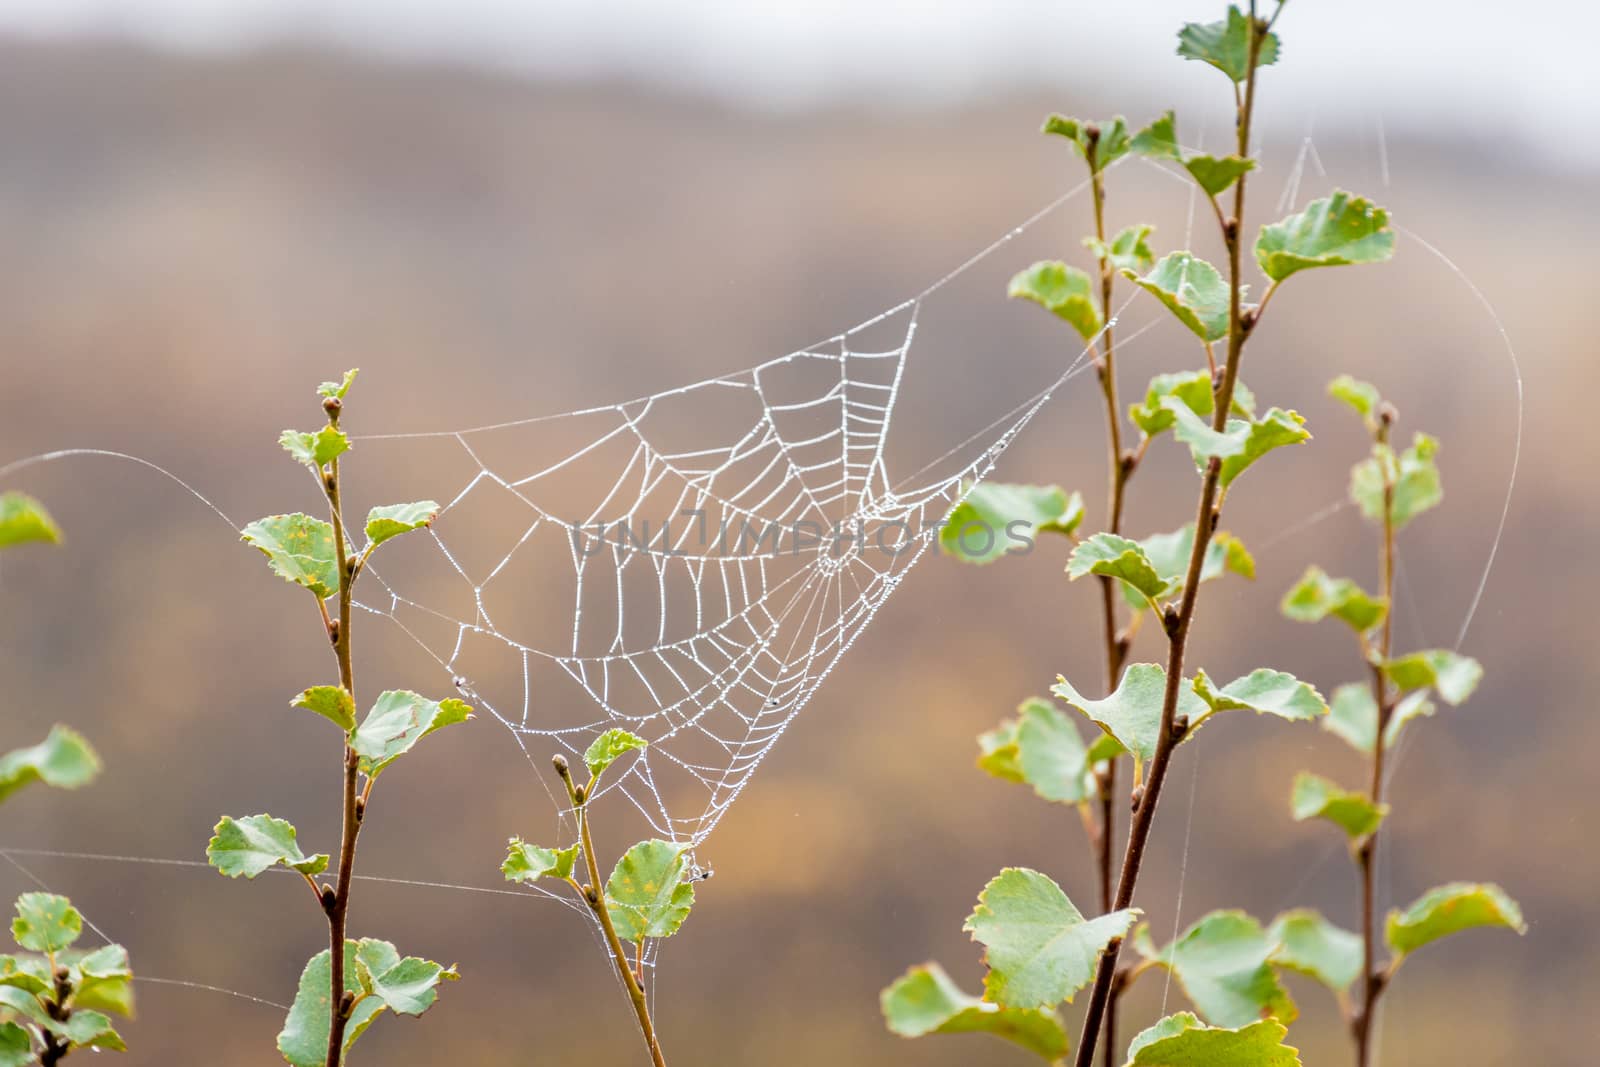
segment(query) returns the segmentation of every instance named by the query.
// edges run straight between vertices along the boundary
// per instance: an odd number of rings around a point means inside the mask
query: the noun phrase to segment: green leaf
[[[100,772],[102,765],[97,755],[82,736],[68,727],[56,724],[41,744],[12,751],[0,757],[0,802],[4,800],[21,788],[35,780],[57,788],[75,789],[92,781]]]
[[[1140,544],[1127,538],[1108,533],[1097,533],[1082,541],[1075,547],[1069,559],[1066,573],[1074,580],[1089,574],[1113,577],[1124,583],[1152,602],[1172,591],[1172,584],[1158,572]]]
[[[978,736],[980,752],[976,763],[978,768],[999,779],[1020,784],[1026,781],[1020,765],[1016,734],[1019,723],[1013,719],[1004,721],[995,728]]]
[[[1403,691],[1419,690],[1431,688],[1448,704],[1455,707],[1468,699],[1476,689],[1483,675],[1483,668],[1477,660],[1448,650],[1436,649],[1413,653],[1384,663],[1381,668],[1385,676]]]
[[[1255,168],[1255,162],[1235,155],[1221,158],[1202,154],[1192,154],[1185,151],[1177,139],[1174,113],[1170,110],[1134,137],[1131,146],[1134,151],[1152,158],[1173,160],[1181,165],[1210,197],[1214,197],[1227,189],[1244,174]]]
[[[347,394],[354,380],[359,372],[359,368],[353,368],[346,371],[341,382],[324,382],[319,386],[318,393],[322,396],[343,399]]]
[[[107,1016],[97,1011],[87,1010],[75,1010],[64,1023],[46,1027],[67,1040],[72,1048],[110,1049],[114,1051],[126,1051],[126,1046]]]
[[[1052,1011],[1009,1009],[964,993],[936,963],[913,968],[882,993],[879,1000],[889,1030],[903,1037],[918,1037],[933,1033],[985,1032],[1009,1041],[1050,1060],[1066,1055],[1070,1044],[1060,1021]]]
[[[1301,1067],[1298,1050],[1282,1043],[1288,1029],[1277,1020],[1261,1020],[1234,1030],[1205,1026],[1192,1013],[1181,1013],[1165,1019],[1135,1037],[1130,1046],[1127,1067]]]
[[[356,728],[354,697],[341,686],[322,685],[309,688],[291,701],[291,707],[304,708],[324,717],[347,732]]]
[[[1128,666],[1115,692],[1103,700],[1093,700],[1082,696],[1062,677],[1052,689],[1053,694],[1077,708],[1123,745],[1141,764],[1147,763],[1153,756],[1160,729],[1162,705],[1167,676],[1164,668],[1157,664],[1142,663]],[[1191,722],[1198,721],[1208,709],[1189,685],[1180,685],[1176,714],[1187,716]]]
[[[1058,261],[1042,261],[1013,276],[1008,287],[1008,297],[1031,300],[1069,323],[1086,343],[1091,343],[1101,330],[1103,322],[1094,293],[1095,286],[1087,273]]]
[[[1154,569],[1169,585],[1168,596],[1174,596],[1182,587],[1193,547],[1194,523],[1188,523],[1177,531],[1149,536],[1138,542]],[[1236,537],[1223,531],[1215,533],[1203,559],[1200,578],[1202,582],[1213,580],[1229,570],[1249,578],[1254,578],[1254,560]],[[1151,606],[1141,595],[1124,585],[1124,593],[1128,603],[1138,611]]]
[[[314,875],[326,870],[329,858],[326,854],[306,856],[297,844],[297,830],[287,821],[263,813],[238,819],[224,816],[217,824],[207,847],[207,857],[211,865],[226,877],[252,879],[278,863],[304,874]]]
[[[326,1061],[330,1026],[331,954],[325,949],[309,959],[302,973],[295,998],[277,1040],[277,1046],[286,1061],[294,1067],[323,1067]],[[344,945],[344,989],[358,998],[347,1021],[343,1044],[346,1053],[386,1005],[379,996],[363,997],[356,970],[358,942],[348,939]]]
[[[563,879],[571,877],[581,847],[576,844],[566,849],[554,850],[529,844],[518,838],[511,838],[509,844],[507,858],[500,868],[507,881],[530,883],[544,877]]]
[[[415,957],[401,958],[393,943],[376,939],[362,939],[357,944],[355,959],[356,978],[361,991],[375,996],[390,1010],[400,1015],[420,1016],[436,1002],[440,981],[456,980],[460,977],[454,967],[446,968],[435,962]]]
[[[1377,413],[1383,402],[1381,395],[1375,386],[1347,375],[1340,375],[1329,384],[1328,391],[1330,396],[1341,401],[1349,406],[1359,414],[1369,432],[1376,432],[1378,428]]]
[[[1387,612],[1387,600],[1369,595],[1352,579],[1333,579],[1319,567],[1313,565],[1308,568],[1296,585],[1287,592],[1280,605],[1283,615],[1295,621],[1315,623],[1331,615],[1343,621],[1358,633],[1366,633],[1382,621]]]
[[[1151,378],[1143,404],[1130,406],[1129,415],[1147,437],[1153,437],[1171,428],[1176,420],[1174,414],[1162,405],[1163,397],[1176,396],[1191,410],[1201,415],[1210,415],[1214,410],[1214,397],[1212,387],[1212,377],[1208,371],[1202,370],[1193,372],[1161,374]]]
[[[1200,1014],[1215,1025],[1238,1027],[1271,1016],[1285,1023],[1293,1022],[1298,1011],[1269,962],[1277,944],[1252,916],[1237,910],[1211,912],[1195,923],[1171,945],[1157,953],[1150,945],[1148,927],[1142,927],[1133,941],[1137,950],[1149,959],[1170,969]]]
[[[605,889],[608,907],[618,936],[623,940],[640,941],[646,938],[663,938],[675,934],[688,916],[695,899],[694,884],[685,880],[685,846],[661,840],[650,840],[635,845],[619,860],[609,878]]]
[[[241,539],[264,552],[273,571],[286,580],[305,587],[324,600],[338,593],[340,585],[332,524],[322,520],[297,513],[267,517],[248,524],[242,531]]]
[[[37,500],[21,492],[9,491],[0,494],[0,548],[28,542],[61,543],[62,531],[49,514]]]
[[[1191,448],[1197,467],[1203,468],[1209,459],[1221,459],[1220,484],[1225,489],[1246,469],[1269,451],[1308,440],[1312,436],[1303,428],[1305,419],[1296,412],[1273,408],[1258,419],[1229,418],[1224,431],[1217,432],[1176,397],[1166,397],[1160,403],[1175,416],[1174,436]]]
[[[1439,444],[1429,435],[1417,433],[1412,446],[1398,456],[1385,444],[1375,445],[1371,456],[1352,467],[1349,495],[1369,520],[1382,523],[1384,513],[1386,484],[1393,484],[1393,521],[1396,529],[1402,528],[1417,516],[1439,504],[1443,497],[1441,478],[1434,459]]]
[[[375,778],[396,759],[410,750],[424,737],[441,728],[472,719],[471,708],[462,701],[452,698],[441,701],[431,701],[414,692],[401,690],[382,692],[362,723],[350,736],[349,745],[361,757],[360,768],[363,774]]]
[[[308,432],[285,430],[280,434],[279,443],[293,458],[320,473],[333,460],[350,449],[350,439],[341,431],[331,426],[326,426],[316,431]]]
[[[1249,17],[1235,5],[1230,5],[1226,20],[1210,23],[1188,23],[1180,30],[1177,54],[1185,59],[1202,61],[1221,71],[1237,84],[1245,81],[1249,75],[1251,32]],[[1265,66],[1277,62],[1280,42],[1275,34],[1267,33],[1261,39],[1257,49],[1256,67]]]
[[[1347,683],[1334,691],[1328,716],[1322,725],[1359,751],[1368,754],[1372,753],[1376,734],[1377,708],[1369,683]],[[1386,749],[1396,744],[1406,724],[1414,718],[1434,715],[1436,708],[1427,698],[1427,691],[1417,691],[1401,699],[1394,707],[1385,734]]]
[[[1451,883],[1430,890],[1403,912],[1397,910],[1390,913],[1386,926],[1386,940],[1397,955],[1406,955],[1431,942],[1466,929],[1487,926],[1509,928],[1522,935],[1527,930],[1520,907],[1498,885],[1488,884]]]
[[[1006,868],[990,881],[978,898],[978,906],[962,927],[986,947],[985,960],[990,968],[985,980],[985,1000],[1016,1009],[1051,1008],[1070,999],[1091,980],[1101,954],[1110,942],[1125,935],[1139,913],[1136,909],[1122,910],[1087,921],[1056,883],[1038,871],[1022,868]]]
[[[134,1004],[131,969],[126,950],[122,945],[108,944],[86,953],[61,953],[57,955],[58,963],[69,968],[74,989],[73,1002],[75,1007],[132,1016]]]
[[[1226,337],[1229,325],[1231,293],[1227,283],[1212,265],[1186,251],[1168,253],[1143,277],[1125,269],[1123,274],[1158,299],[1192,332],[1203,341],[1210,343]]]
[[[1337,825],[1354,841],[1375,832],[1388,811],[1388,805],[1374,805],[1365,793],[1344,790],[1330,780],[1314,774],[1303,772],[1295,777],[1291,799],[1291,812],[1297,822],[1319,817]]]
[[[1329,707],[1314,687],[1287,673],[1262,667],[1215,690],[1203,669],[1197,672],[1192,684],[1195,692],[1209,708],[1201,719],[1212,713],[1233,710],[1246,710],[1261,714],[1272,714],[1292,721],[1313,719],[1328,713]],[[1191,725],[1196,725],[1199,719],[1191,719]]]
[[[584,755],[584,761],[592,777],[596,778],[626,752],[647,748],[647,741],[625,730],[612,728],[599,735],[589,746]]]
[[[968,563],[985,564],[997,560],[1025,543],[1028,533],[1055,532],[1070,536],[1084,518],[1084,505],[1080,493],[1068,494],[1058,486],[1046,486],[984,482],[967,488],[965,498],[950,513],[939,535],[940,548],[946,554]]]
[[[0,955],[0,986],[15,988],[33,996],[47,993],[53,988],[54,980],[48,960],[42,956],[28,956]]]
[[[371,546],[375,546],[404,533],[429,526],[437,516],[440,506],[431,499],[417,502],[377,507],[370,509],[365,526],[365,534]]]
[[[34,1054],[32,1038],[29,1032],[14,1022],[0,1022],[0,1067],[27,1067],[37,1062]]]
[[[1129,152],[1130,142],[1125,121],[1121,116],[1098,124],[1052,113],[1046,120],[1041,133],[1061,136],[1072,142],[1079,153],[1089,165],[1092,173],[1099,173]]]
[[[1337,190],[1331,197],[1314,201],[1302,212],[1261,228],[1255,247],[1257,262],[1263,272],[1276,283],[1304,269],[1386,261],[1393,255],[1394,239],[1387,212],[1367,200]]]
[[[1082,803],[1095,794],[1092,767],[1088,760],[1088,750],[1074,723],[1061,711],[1046,700],[1032,697],[1019,707],[1019,719],[1015,734],[1018,766],[1025,780],[1039,796],[1048,801],[1072,804]]]
[[[1109,246],[1093,236],[1085,237],[1081,243],[1099,260],[1109,261],[1116,270],[1148,271],[1154,262],[1154,255],[1146,241],[1155,228],[1147,223],[1127,227],[1114,236]]]
[[[16,917],[11,925],[14,938],[22,948],[41,953],[51,953],[70,947],[81,935],[83,924],[81,915],[66,897],[44,892],[28,892],[19,896],[15,903]]]
[[[1272,962],[1312,978],[1340,995],[1360,977],[1364,952],[1360,936],[1332,924],[1318,912],[1308,909],[1298,909],[1277,916],[1269,929],[1268,936],[1277,946],[1272,955]]]

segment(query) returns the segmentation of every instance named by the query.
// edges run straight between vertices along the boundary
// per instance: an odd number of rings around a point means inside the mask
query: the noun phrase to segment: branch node
[[[339,644],[340,634],[340,627],[339,620],[335,619],[330,619],[328,623],[328,631],[330,643],[336,646]]]
[[[1179,611],[1177,605],[1170,602],[1164,606],[1162,614],[1162,622],[1163,628],[1169,638],[1174,637],[1177,632],[1180,620]]]
[[[1131,809],[1132,813],[1137,813],[1141,807],[1144,796],[1145,790],[1143,785],[1138,785],[1133,788],[1130,795]]]

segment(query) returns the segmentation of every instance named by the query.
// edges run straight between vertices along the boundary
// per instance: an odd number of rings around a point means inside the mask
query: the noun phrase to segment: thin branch
[[[1177,718],[1176,709],[1181,689],[1186,644],[1196,611],[1202,566],[1217,519],[1216,502],[1221,470],[1220,460],[1213,458],[1206,466],[1195,521],[1195,536],[1178,610],[1168,620],[1169,652],[1160,729],[1142,793],[1138,797],[1112,911],[1130,907],[1161,791],[1173,751],[1186,732],[1188,723]],[[1241,234],[1247,180],[1242,175],[1236,184],[1233,216],[1224,222],[1223,233],[1229,257],[1230,303],[1227,359],[1217,386],[1212,427],[1220,433],[1225,427],[1250,326],[1242,305]],[[1090,1067],[1115,980],[1121,945],[1121,938],[1112,941],[1101,956],[1075,1060],[1076,1067]],[[1262,36],[1252,0],[1246,83],[1237,118],[1238,154],[1248,159],[1250,129],[1255,97],[1257,63]]]

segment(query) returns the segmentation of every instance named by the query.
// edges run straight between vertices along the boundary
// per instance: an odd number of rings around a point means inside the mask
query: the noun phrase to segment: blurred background
[[[313,489],[277,449],[280,428],[317,425],[315,383],[361,365],[348,419],[353,433],[444,430],[601,404],[752,365],[848,327],[922,290],[1073,186],[1082,164],[1035,131],[1047,111],[1147,118],[1175,104],[1185,140],[1215,148],[1229,133],[1226,81],[1171,54],[1180,22],[1221,17],[1215,3],[614,3],[10,0],[0,10],[0,462],[68,446],[123,450],[172,469],[237,519],[316,506]],[[1530,933],[1466,935],[1419,955],[1386,999],[1388,1064],[1587,1063],[1588,1020],[1570,1008],[1600,996],[1592,760],[1600,730],[1590,710],[1597,505],[1584,488],[1598,441],[1587,393],[1599,314],[1586,273],[1599,232],[1595,8],[1556,3],[1513,24],[1444,3],[1295,2],[1280,24],[1284,59],[1265,73],[1251,228],[1337,185],[1372,195],[1408,230],[1388,267],[1306,275],[1276,300],[1246,366],[1257,396],[1304,412],[1317,439],[1260,467],[1230,499],[1227,525],[1257,551],[1259,578],[1209,585],[1192,661],[1223,678],[1269,663],[1331,688],[1361,673],[1342,633],[1281,622],[1276,601],[1310,561],[1372,583],[1376,545],[1342,494],[1362,433],[1322,389],[1341,370],[1379,382],[1411,428],[1442,437],[1447,504],[1406,531],[1398,635],[1408,648],[1453,644],[1490,556],[1515,455],[1521,370],[1527,424],[1510,522],[1465,645],[1489,670],[1476,698],[1414,728],[1394,791],[1383,899],[1398,906],[1447,879],[1498,880],[1524,903]],[[1063,579],[1064,543],[984,569],[925,559],[796,722],[699,855],[717,874],[659,963],[656,1013],[672,1063],[1024,1064],[1028,1058],[982,1036],[901,1041],[884,1032],[876,994],[911,964],[935,958],[972,991],[983,970],[960,926],[981,886],[1003,864],[1045,869],[1085,904],[1094,886],[1077,816],[974,770],[975,736],[1062,674],[1098,686],[1096,593]],[[0,564],[0,662],[8,749],[69,721],[93,739],[108,767],[92,789],[29,792],[6,804],[0,847],[198,861],[216,816],[271,809],[324,850],[336,831],[336,753],[322,724],[284,707],[327,656],[317,623],[213,514],[161,476],[126,462],[84,457],[29,468],[4,484],[42,497],[68,532],[66,547],[10,552]],[[48,883],[130,949],[138,974],[194,985],[143,984],[126,1063],[275,1064],[281,1005],[325,932],[293,878],[231,884],[205,869],[17,853],[0,871],[4,894]],[[541,898],[366,882],[355,897],[355,929],[463,969],[426,1021],[384,1021],[361,1039],[360,1063],[639,1063],[628,1008],[583,920]],[[1355,878],[1325,829],[1291,822],[1286,797],[1297,768],[1356,779],[1352,754],[1321,730],[1237,718],[1181,750],[1138,896],[1161,936],[1219,906],[1261,915],[1304,903],[1355,924]],[[1051,383],[1076,352],[1057,323],[1002,299],[1006,277],[1038,257],[1079,257],[1090,205],[1077,197],[937,292],[911,353],[895,448],[932,458]],[[361,840],[363,873],[493,889],[506,836],[547,832],[554,809],[513,736],[488,717],[435,738],[395,772]],[[1083,489],[1097,524],[1104,477],[1100,399],[1087,376],[1066,387],[1005,457],[996,476]],[[1111,223],[1155,222],[1158,252],[1185,244],[1188,196],[1173,179],[1135,162],[1112,175]],[[372,501],[450,491],[443,459],[363,442],[346,468]],[[1193,474],[1169,442],[1133,482],[1130,530],[1169,531],[1191,517]],[[1194,365],[1193,346],[1144,300],[1129,306],[1123,390],[1135,397],[1151,373]],[[373,618],[360,635],[366,684],[442,686],[397,627]],[[1291,982],[1303,1010],[1292,1035],[1310,1065],[1347,1062],[1338,1014],[1318,987]],[[1145,980],[1123,1010],[1130,1030],[1163,1008],[1161,982]],[[1193,221],[1197,251],[1217,255],[1203,212]]]

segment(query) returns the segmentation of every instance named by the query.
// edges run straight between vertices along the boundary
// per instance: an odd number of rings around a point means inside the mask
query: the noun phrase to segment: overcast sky
[[[790,107],[868,96],[898,104],[933,102],[1039,84],[1075,84],[1118,63],[1129,63],[1152,102],[1190,84],[1178,61],[1167,62],[1177,24],[1219,17],[1222,0],[448,0],[0,0],[0,31],[45,35],[114,34],[186,49],[231,49],[286,38],[319,41],[382,55],[457,60],[547,77],[622,77],[707,92],[748,105]],[[1501,125],[1548,162],[1600,167],[1600,5],[1588,0],[1509,4],[1478,0],[1294,0],[1282,24],[1286,64],[1273,87],[1279,104],[1321,129],[1347,123],[1370,129],[1381,119],[1392,131],[1430,125],[1481,136]],[[1130,75],[1117,81],[1124,96]]]

